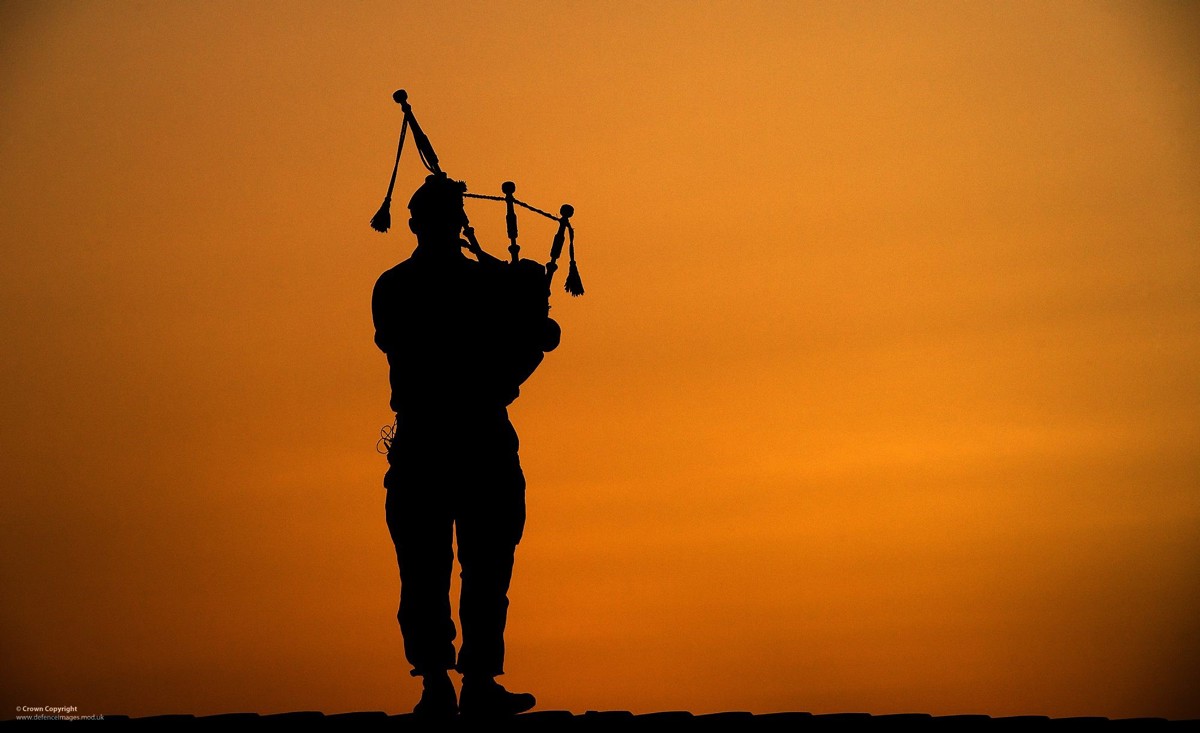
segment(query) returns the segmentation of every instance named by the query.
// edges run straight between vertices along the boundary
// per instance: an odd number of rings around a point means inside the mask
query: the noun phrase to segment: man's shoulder
[[[411,257],[398,263],[392,267],[384,271],[377,280],[377,282],[386,282],[391,281],[409,276],[413,269],[413,260]]]
[[[376,330],[376,344],[387,353],[396,346],[389,336],[398,323],[398,316],[406,311],[416,299],[420,297],[418,292],[420,279],[413,270],[411,257],[384,271],[378,277],[373,288],[371,298],[371,307]]]
[[[375,293],[403,290],[409,287],[413,283],[419,281],[421,277],[420,269],[411,257],[384,271],[377,279],[374,287]]]
[[[456,292],[475,292],[491,280],[489,270],[476,261],[465,257],[442,260],[421,257],[414,255],[383,272],[378,278],[373,289],[374,300],[412,299],[428,297],[449,289]]]

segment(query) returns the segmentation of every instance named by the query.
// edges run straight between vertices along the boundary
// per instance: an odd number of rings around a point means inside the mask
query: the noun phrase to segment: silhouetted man
[[[411,256],[379,277],[371,299],[377,346],[387,355],[396,428],[388,453],[386,519],[395,547],[402,582],[398,617],[412,674],[423,678],[423,694],[414,712],[432,715],[518,713],[535,706],[533,695],[508,692],[493,679],[503,673],[504,633],[515,550],[525,524],[525,481],[518,459],[518,440],[506,410],[546,352],[557,346],[558,326],[549,318],[544,268],[527,260],[513,266],[481,255],[479,261],[464,256],[459,236],[467,222],[463,207],[464,184],[434,173],[410,199],[410,227],[419,243]],[[456,659],[449,593],[453,561],[452,532],[457,536],[461,574],[460,617],[463,641]],[[464,675],[460,702],[446,671],[456,669]]]

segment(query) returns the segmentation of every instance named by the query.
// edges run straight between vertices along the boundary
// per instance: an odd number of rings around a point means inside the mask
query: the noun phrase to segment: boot
[[[532,694],[509,692],[491,677],[464,677],[461,696],[460,711],[465,716],[497,717],[513,715],[527,711],[535,706],[536,700]]]
[[[455,690],[447,673],[444,671],[436,673],[431,673],[423,676],[423,692],[420,700],[414,708],[413,713],[421,717],[436,718],[452,718],[457,715],[458,709]]]

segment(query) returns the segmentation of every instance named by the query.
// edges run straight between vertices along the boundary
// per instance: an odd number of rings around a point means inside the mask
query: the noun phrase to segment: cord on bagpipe
[[[506,202],[506,215],[507,235],[510,241],[508,249],[513,263],[519,262],[518,230],[515,206],[519,206],[557,222],[559,227],[552,241],[550,259],[546,266],[546,282],[548,287],[557,269],[564,243],[568,241],[569,271],[563,288],[573,296],[581,296],[584,292],[575,257],[574,230],[569,218],[575,213],[570,204],[561,205],[559,217],[515,198],[515,183],[508,181],[502,184],[503,197],[463,192],[464,197]],[[405,90],[397,90],[393,95],[393,100],[402,107],[404,117],[394,165],[386,196],[380,208],[370,222],[372,228],[381,233],[387,232],[391,225],[390,205],[407,132],[410,128],[421,162],[430,173],[444,175],[430,141],[421,128],[414,115]],[[468,223],[464,228],[470,251],[480,258],[492,256],[482,250],[474,235],[474,230]]]

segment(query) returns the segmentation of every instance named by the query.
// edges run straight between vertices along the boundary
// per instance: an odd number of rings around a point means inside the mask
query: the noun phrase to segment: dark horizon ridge
[[[782,712],[759,714],[737,711],[697,714],[685,711],[669,711],[635,714],[629,711],[589,711],[582,713],[546,709],[513,716],[510,722],[518,727],[579,726],[586,730],[595,730],[611,725],[624,727],[669,724],[700,730],[769,730],[840,731],[866,725],[878,730],[913,728],[921,730],[988,730],[992,731],[1027,730],[1185,730],[1196,730],[1200,720],[1172,720],[1154,717],[1110,718],[1098,716],[1054,717],[1035,715],[1003,716],[972,715],[968,714],[936,716],[922,713],[875,715],[864,713],[815,714],[804,712]],[[227,713],[202,716],[179,714],[133,717],[122,715],[104,715],[102,719],[149,725],[164,723],[182,724],[189,728],[227,725],[231,723],[328,723],[376,726],[393,730],[406,728],[423,729],[430,724],[471,727],[479,723],[493,723],[496,719],[459,718],[443,720],[430,720],[408,713],[390,715],[381,711],[326,714],[316,711],[298,711],[277,714]],[[0,725],[28,722],[44,722],[47,716],[38,721],[6,719]]]

